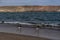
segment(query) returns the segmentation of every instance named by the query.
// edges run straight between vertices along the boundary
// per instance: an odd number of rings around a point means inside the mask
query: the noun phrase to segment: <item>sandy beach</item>
[[[10,33],[6,33],[0,32],[0,40],[49,40],[49,39],[37,37],[30,36],[22,35],[14,34]]]
[[[56,31],[57,30],[41,29],[39,30],[39,34],[37,32],[35,32],[35,28],[31,28],[31,27],[29,27],[30,25],[29,26],[26,25],[26,26],[24,25],[23,26],[25,26],[25,27],[22,28],[21,32],[20,31],[17,31],[17,25],[16,24],[0,24],[0,34],[1,35],[0,38],[1,40],[5,40],[3,39],[5,36],[4,35],[7,35],[8,39],[5,39],[7,40],[11,38],[13,38],[11,40],[14,40],[15,39],[16,40],[17,39],[17,40],[20,40],[20,38],[22,38],[21,40],[40,40],[41,39],[41,40],[49,40],[49,39],[53,39],[53,40],[60,40],[60,31]],[[11,32],[13,35],[11,35]],[[9,34],[7,34],[8,32]],[[21,37],[20,35],[22,35]],[[8,35],[9,35],[9,38]],[[25,36],[27,36],[25,37]],[[34,32],[35,32],[35,33]],[[16,34],[17,34],[17,35]],[[10,36],[11,35],[11,36]],[[15,36],[14,35],[15,35]],[[17,37],[17,38],[16,38]],[[16,39],[15,39],[16,38]],[[25,39],[24,39],[25,38]]]

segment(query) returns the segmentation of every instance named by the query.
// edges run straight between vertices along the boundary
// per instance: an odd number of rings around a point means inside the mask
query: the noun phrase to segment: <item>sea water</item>
[[[55,24],[60,23],[60,12],[0,12],[0,21],[13,22],[19,22],[30,23],[35,24],[33,23],[37,24],[36,23],[40,24],[41,23],[46,23],[44,24],[48,23],[52,24],[57,23]]]

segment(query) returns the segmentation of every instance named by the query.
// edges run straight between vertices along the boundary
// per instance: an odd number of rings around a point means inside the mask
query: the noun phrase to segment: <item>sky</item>
[[[44,6],[51,5],[56,6],[60,6],[60,0],[0,0],[0,6],[18,6],[31,5],[37,5],[42,6],[40,5]]]

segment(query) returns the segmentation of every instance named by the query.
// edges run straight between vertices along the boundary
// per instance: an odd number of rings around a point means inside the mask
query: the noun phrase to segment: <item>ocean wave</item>
[[[30,25],[34,25],[34,24],[23,22],[6,22],[6,21],[3,23],[15,24],[19,24]]]
[[[17,24],[28,25],[44,25],[42,24],[47,25],[58,26],[59,26],[58,23],[42,23],[44,22],[40,23],[30,22],[23,22],[13,21],[15,22],[11,21],[6,22],[8,21],[4,21],[4,23],[9,24]],[[1,20],[0,23],[2,23]]]

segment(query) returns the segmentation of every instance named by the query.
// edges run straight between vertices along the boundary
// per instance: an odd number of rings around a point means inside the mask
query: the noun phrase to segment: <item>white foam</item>
[[[30,23],[20,22],[3,22],[6,23],[15,24],[19,24],[30,25],[34,25]]]
[[[8,22],[6,21],[3,23],[15,24],[19,24],[30,25],[35,25],[35,24],[24,22],[12,21]],[[46,25],[58,26],[58,24],[50,23],[51,24],[40,23],[39,25],[43,24]],[[0,22],[1,24],[1,20]],[[37,24],[36,23],[36,25],[37,25]]]
[[[53,23],[49,24],[44,24],[47,25],[58,26],[57,24],[51,24]]]

